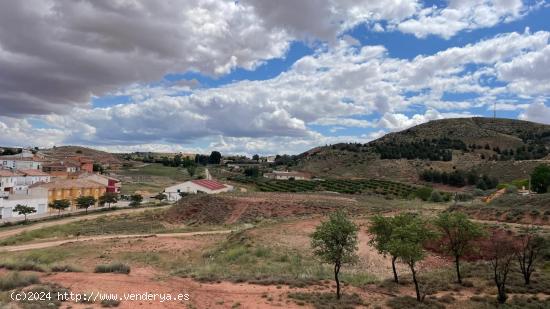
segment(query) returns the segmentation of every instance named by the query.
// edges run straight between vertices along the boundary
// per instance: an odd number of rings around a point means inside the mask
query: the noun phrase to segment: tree
[[[60,212],[70,207],[71,203],[69,200],[65,199],[60,199],[62,200],[54,200],[53,202],[49,203],[49,207],[54,209],[58,210],[58,215],[60,215]]]
[[[179,154],[174,156],[173,161],[172,163],[174,167],[178,167],[181,166],[182,162],[182,156]]]
[[[358,229],[356,225],[348,219],[348,218],[342,211],[338,211],[330,215],[329,220],[321,223],[311,236],[311,244],[315,255],[319,257],[323,262],[334,264],[334,276],[336,283],[336,291],[337,299],[341,298],[340,289],[339,273],[342,265],[349,263],[354,263],[357,258],[356,253],[357,249],[357,235]]]
[[[222,157],[220,152],[216,151],[212,151],[208,159],[208,163],[211,164],[220,164],[221,160]]]
[[[525,285],[529,285],[531,276],[535,269],[535,265],[539,262],[540,256],[546,245],[545,239],[538,234],[539,229],[534,227],[530,227],[525,229],[524,229],[519,237],[519,244],[515,254],[517,260],[519,264],[520,271],[524,278]]]
[[[81,209],[85,209],[86,214],[87,212],[88,208],[93,206],[98,201],[92,196],[81,196],[76,199],[76,204],[77,208]]]
[[[157,194],[154,198],[159,200],[160,201],[166,200],[167,199],[167,195],[161,192]]]
[[[244,171],[245,176],[254,178],[258,178],[260,175],[260,171],[258,167],[248,167],[250,168],[246,168]]]
[[[478,239],[484,235],[483,229],[480,225],[473,222],[463,213],[454,212],[452,213],[446,212],[439,215],[434,224],[440,231],[443,234],[442,243],[443,248],[454,258],[458,283],[462,284],[462,280],[460,270],[460,259],[466,254],[474,250],[474,240]]]
[[[376,215],[371,219],[371,224],[368,231],[373,237],[369,242],[369,246],[370,245],[377,249],[378,252],[384,255],[390,255],[392,262],[392,267],[394,278],[394,282],[398,283],[399,281],[397,272],[396,265],[397,256],[392,255],[388,246],[389,242],[391,239],[393,231],[393,217],[387,217]]]
[[[102,205],[108,204],[109,208],[110,208],[112,203],[117,203],[118,201],[118,195],[114,192],[105,192],[104,195],[99,198],[99,202],[101,206]]]
[[[20,215],[24,215],[24,220],[26,223],[27,219],[27,215],[34,213],[36,213],[36,209],[33,207],[28,206],[19,204],[17,204],[13,209],[13,211],[18,213]]]
[[[139,194],[135,194],[130,196],[130,202],[129,206],[134,207],[139,207],[141,204],[143,200],[143,196]]]
[[[193,177],[195,175],[196,171],[196,166],[194,165],[190,165],[188,166],[187,167],[187,171],[190,177]]]
[[[423,297],[421,296],[416,267],[417,262],[423,260],[425,256],[423,245],[428,239],[432,239],[435,235],[428,227],[425,221],[414,214],[408,213],[404,213],[394,217],[394,222],[392,234],[390,241],[388,243],[388,249],[391,254],[398,257],[400,260],[408,265],[411,271],[415,288],[417,301],[422,301]]]
[[[505,303],[507,298],[506,291],[506,281],[511,268],[511,264],[514,257],[514,252],[516,249],[511,241],[503,236],[504,232],[500,231],[495,231],[491,237],[489,251],[489,256],[488,256],[491,268],[493,272],[493,278],[497,288],[497,301],[501,304]]]
[[[252,159],[256,161],[259,161],[260,159],[259,155],[258,154],[254,154],[256,155],[253,155]]]
[[[103,164],[97,163],[93,163],[93,171],[96,172],[100,172],[98,173],[103,174],[105,170],[103,166],[101,165]]]
[[[540,193],[547,193],[550,186],[550,166],[545,164],[541,164],[535,168],[531,175],[531,179],[532,187],[533,191]]]

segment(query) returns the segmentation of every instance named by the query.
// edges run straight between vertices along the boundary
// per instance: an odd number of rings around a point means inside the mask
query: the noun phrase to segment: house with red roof
[[[233,190],[233,186],[225,184],[215,180],[201,179],[192,180],[165,188],[164,192],[166,195],[169,201],[176,201],[180,199],[182,194],[195,194],[200,192],[208,194],[216,194],[224,192],[228,192]]]

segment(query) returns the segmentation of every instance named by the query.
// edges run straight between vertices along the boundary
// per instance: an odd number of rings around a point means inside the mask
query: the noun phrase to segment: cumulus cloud
[[[541,98],[532,103],[526,108],[524,112],[520,114],[519,119],[527,120],[541,123],[550,124],[550,108],[545,104],[543,99]]]
[[[288,48],[289,37],[284,29],[268,29],[250,7],[229,1],[198,0],[182,1],[173,0],[160,3],[147,1],[116,1],[102,0],[69,1],[48,0],[44,1],[3,1],[0,5],[0,100],[4,113],[39,114],[53,112],[65,112],[71,106],[83,107],[89,105],[92,94],[98,96],[138,82],[145,83],[159,80],[166,74],[172,72],[198,71],[204,74],[218,75],[225,74],[237,67],[253,69],[265,60],[283,56]]]
[[[447,8],[423,8],[420,0],[391,0],[385,1],[357,0],[337,0],[269,1],[251,0],[233,1],[211,0],[168,0],[161,3],[139,0],[94,0],[72,1],[50,0],[32,0],[28,1],[4,1],[0,3],[0,99],[4,114],[30,114],[65,113],[72,107],[90,107],[90,98],[107,94],[132,84],[145,84],[159,80],[168,73],[193,71],[215,76],[224,75],[236,68],[254,69],[269,59],[284,57],[290,42],[297,39],[335,43],[340,34],[362,23],[370,24],[375,32],[384,30],[378,22],[385,21],[389,28],[412,33],[422,37],[429,33],[449,37],[461,30],[487,26],[519,17],[529,8],[520,0],[492,1],[486,0],[450,1]]]
[[[529,10],[538,5],[530,6],[525,4],[523,0],[450,0],[447,6],[442,8],[434,7],[425,8],[419,11],[415,16],[396,25],[397,29],[403,32],[413,34],[420,38],[424,38],[429,35],[436,35],[447,39],[455,35],[460,31],[467,30],[490,27],[503,22],[509,22],[517,19],[521,17]]]
[[[152,88],[135,86],[119,93],[135,97],[135,103],[93,109],[77,108],[69,115],[50,115],[43,117],[51,127],[65,132],[67,143],[102,145],[111,147],[169,143],[193,145],[197,141],[220,136],[228,143],[227,148],[254,149],[251,145],[263,145],[270,140],[287,143],[294,140],[293,149],[323,141],[310,125],[364,128],[367,137],[373,130],[396,131],[434,119],[473,116],[466,111],[473,107],[491,106],[499,95],[513,96],[506,86],[492,87],[483,85],[484,78],[502,79],[501,69],[531,55],[546,52],[550,32],[529,33],[508,33],[467,46],[451,48],[429,56],[420,56],[410,60],[390,58],[382,46],[356,46],[344,38],[331,49],[320,48],[315,54],[299,59],[291,69],[270,80],[236,82],[219,88],[193,89],[187,96],[176,95],[181,89],[179,85],[166,85]],[[476,94],[476,99],[465,101],[448,101],[443,99],[444,93],[461,93]],[[503,109],[521,108],[521,104],[509,99]],[[426,110],[425,114],[411,113],[419,107]],[[470,64],[476,64],[476,70],[464,70]],[[244,143],[249,146],[238,145],[230,143]],[[368,115],[372,120],[361,120]]]

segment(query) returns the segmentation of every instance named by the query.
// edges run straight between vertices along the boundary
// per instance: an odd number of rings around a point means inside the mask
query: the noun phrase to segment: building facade
[[[200,179],[198,180],[193,180],[182,183],[169,187],[165,188],[164,193],[166,194],[168,201],[178,201],[181,197],[181,193],[194,194],[200,192],[208,194],[216,194],[224,192],[228,192],[233,190],[233,186],[229,185],[213,180]]]
[[[48,204],[56,200],[61,200],[66,199],[71,202],[71,206],[70,210],[76,210],[76,198],[83,196],[93,196],[97,201],[100,196],[104,195],[107,187],[100,183],[91,180],[83,179],[61,179],[48,183],[39,183],[29,187],[33,189],[38,188],[43,188],[47,190],[47,194]]]

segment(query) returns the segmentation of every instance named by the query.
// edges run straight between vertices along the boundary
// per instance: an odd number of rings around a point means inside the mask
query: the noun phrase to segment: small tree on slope
[[[348,219],[348,218],[342,211],[338,211],[330,215],[329,220],[321,223],[311,236],[311,244],[315,255],[319,257],[323,262],[334,264],[334,276],[336,283],[336,294],[338,300],[341,296],[340,289],[339,273],[342,265],[355,262],[357,258],[356,253],[357,249],[357,235],[358,229],[356,225]]]

